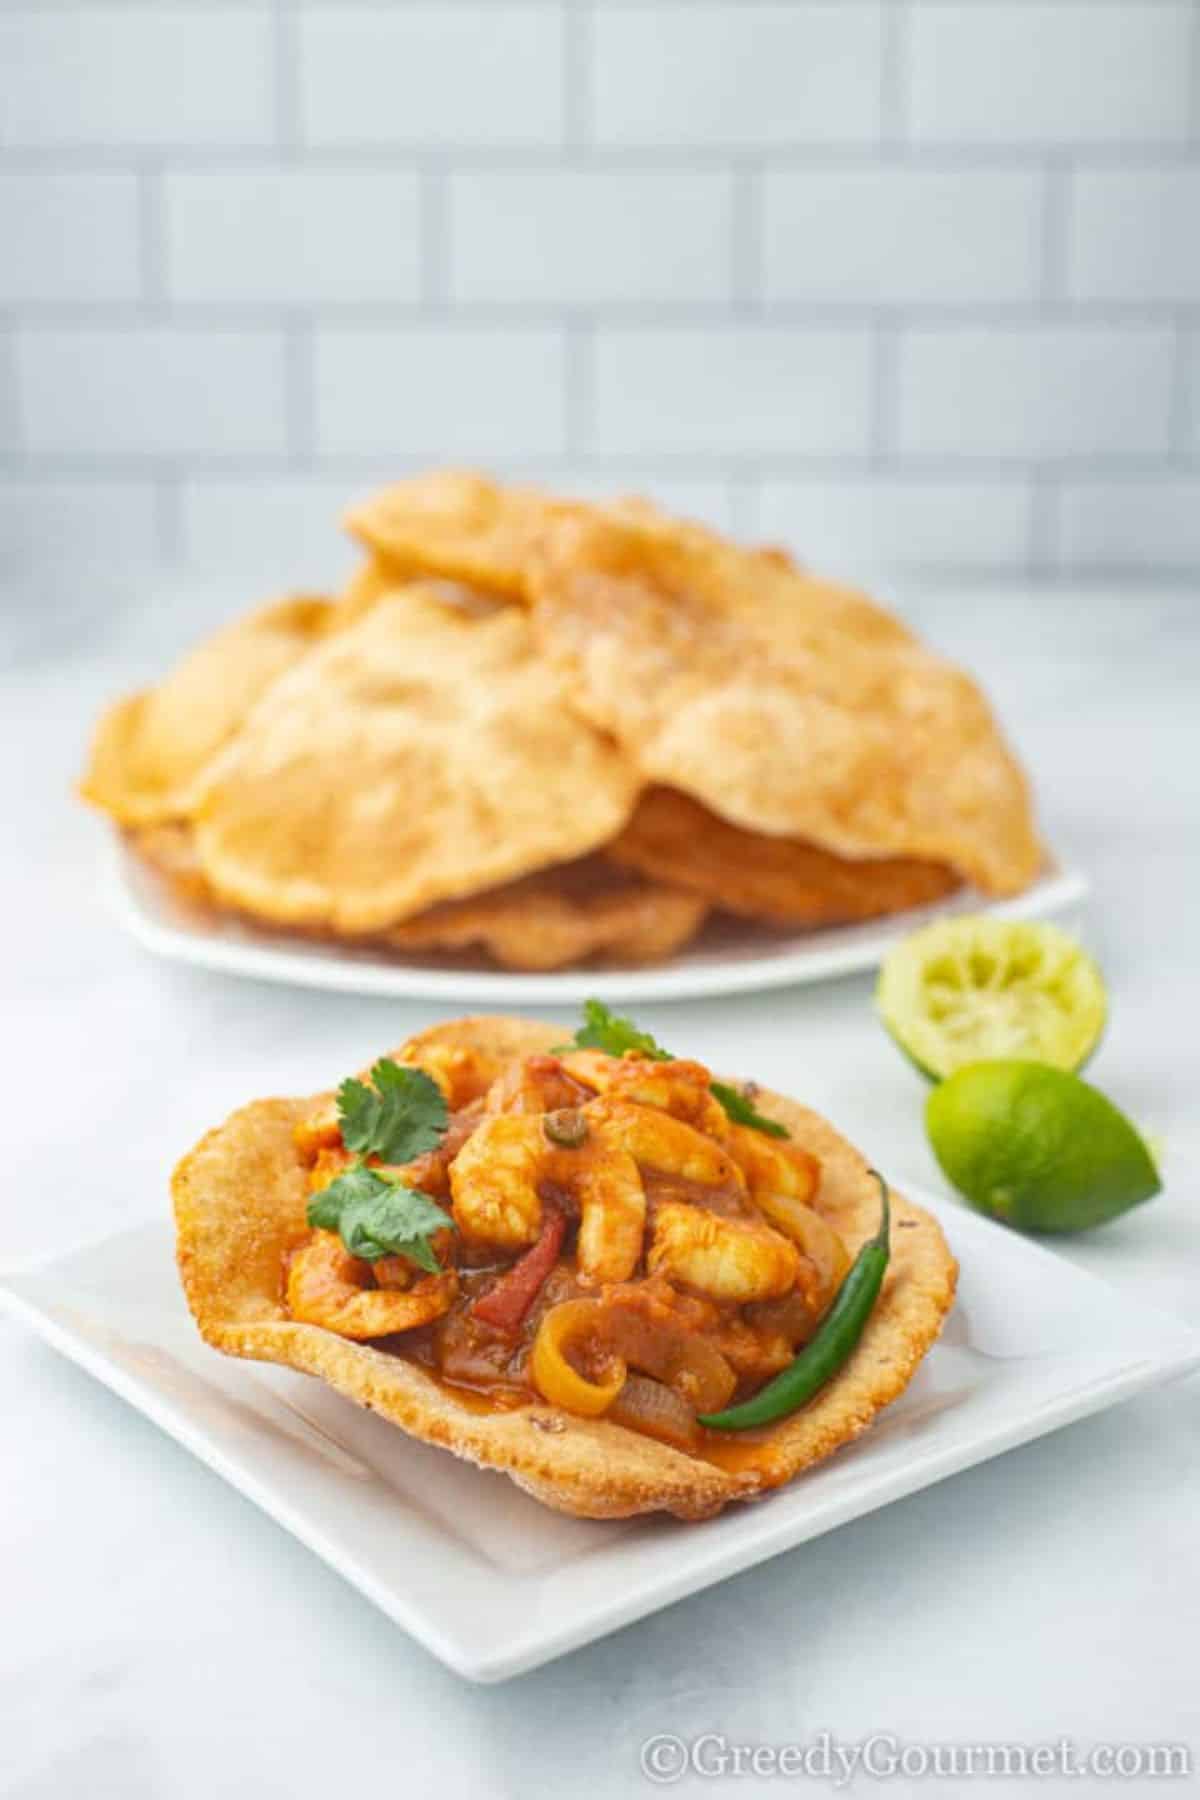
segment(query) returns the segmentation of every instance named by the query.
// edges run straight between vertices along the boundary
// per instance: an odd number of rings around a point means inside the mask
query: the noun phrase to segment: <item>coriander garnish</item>
[[[356,1161],[308,1203],[307,1220],[312,1227],[339,1232],[347,1252],[371,1263],[389,1255],[402,1255],[432,1275],[441,1270],[430,1240],[441,1230],[453,1227],[453,1221],[428,1194],[410,1186],[388,1169],[368,1166],[367,1158],[375,1156],[390,1164],[406,1164],[438,1146],[448,1125],[448,1110],[440,1088],[425,1072],[381,1058],[370,1071],[371,1086],[353,1077],[341,1083],[336,1102],[345,1148],[356,1153]]]

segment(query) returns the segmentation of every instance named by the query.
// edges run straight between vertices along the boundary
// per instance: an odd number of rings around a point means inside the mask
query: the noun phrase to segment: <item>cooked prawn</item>
[[[707,1186],[745,1193],[745,1180],[738,1165],[724,1149],[696,1127],[653,1106],[639,1104],[605,1095],[582,1108],[588,1126],[606,1142],[627,1151],[639,1166],[661,1175],[672,1175]]]
[[[391,1335],[428,1323],[447,1312],[458,1290],[458,1276],[453,1270],[412,1280],[413,1271],[403,1258],[389,1257],[373,1265],[348,1253],[337,1233],[317,1229],[292,1254],[286,1276],[286,1303],[294,1321],[322,1326],[342,1336],[362,1340]],[[369,1285],[373,1277],[380,1285]]]
[[[723,1141],[728,1125],[725,1113],[710,1091],[711,1072],[700,1063],[683,1059],[661,1062],[634,1056],[615,1058],[596,1051],[583,1050],[566,1053],[560,1061],[569,1074],[608,1097],[656,1109]]]
[[[559,1058],[546,1054],[533,1055],[514,1062],[492,1083],[487,1093],[485,1107],[487,1112],[524,1113],[543,1113],[578,1105],[591,1097],[589,1089],[570,1075]]]
[[[813,1155],[789,1139],[776,1139],[743,1125],[729,1124],[725,1141],[729,1151],[747,1178],[752,1196],[757,1197],[762,1192],[781,1194],[806,1202],[816,1193],[820,1178],[820,1164]]]
[[[414,1045],[405,1045],[396,1058],[400,1065],[421,1069],[437,1083],[451,1111],[455,1111],[482,1097],[503,1068],[503,1061],[494,1054],[473,1046],[458,1046],[434,1042]]]
[[[612,1072],[621,1066],[621,1059],[615,1058],[602,1051],[590,1049],[573,1049],[564,1051],[559,1060],[571,1076],[597,1092],[604,1091],[612,1077]]]
[[[657,1208],[647,1267],[715,1299],[738,1303],[781,1297],[794,1286],[800,1269],[800,1255],[795,1246],[774,1229],[756,1220],[729,1217],[679,1201],[664,1201]]]
[[[477,1124],[480,1114],[480,1103],[475,1102],[454,1115],[442,1140],[436,1147],[406,1164],[381,1164],[376,1157],[369,1160],[372,1165],[405,1185],[437,1198],[449,1196],[449,1167]],[[356,1159],[338,1140],[335,1144],[323,1144],[317,1150],[309,1175],[310,1192],[317,1193],[352,1166]]]
[[[498,1061],[477,1050],[434,1043],[402,1048],[393,1059],[399,1066],[420,1069],[437,1084],[451,1113],[468,1108],[486,1092],[501,1067]],[[341,1131],[336,1096],[331,1095],[320,1103],[312,1113],[298,1123],[293,1136],[302,1156],[311,1157],[321,1150],[341,1143]]]
[[[593,1130],[577,1149],[558,1148],[547,1139],[540,1116],[520,1113],[499,1113],[486,1117],[454,1161],[450,1175],[455,1218],[464,1240],[514,1252],[535,1243],[542,1225],[541,1184],[547,1183],[575,1197],[581,1214],[576,1257],[581,1278],[590,1283],[622,1281],[631,1275],[641,1254],[645,1217],[645,1194],[634,1158]]]

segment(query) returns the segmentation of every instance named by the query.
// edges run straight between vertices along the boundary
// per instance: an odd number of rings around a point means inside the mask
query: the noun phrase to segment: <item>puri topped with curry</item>
[[[856,1433],[906,1384],[952,1301],[954,1264],[933,1220],[887,1188],[819,1116],[752,1088],[725,1083],[594,1004],[570,1043],[553,1027],[477,1019],[432,1029],[316,1103],[262,1102],[272,1120],[247,1108],[185,1158],[175,1180],[182,1277],[203,1332],[222,1349],[306,1367],[413,1432],[508,1473],[553,1506],[603,1517],[662,1507],[693,1517],[782,1482]],[[237,1268],[239,1236],[255,1264]]]

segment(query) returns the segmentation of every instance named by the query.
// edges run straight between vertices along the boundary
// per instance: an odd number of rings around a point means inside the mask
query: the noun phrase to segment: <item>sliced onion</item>
[[[630,1374],[607,1414],[612,1421],[679,1448],[691,1449],[699,1439],[699,1428],[694,1407],[674,1390],[663,1383],[639,1374]]]
[[[603,1381],[589,1381],[568,1359],[567,1350],[606,1343],[603,1333],[603,1308],[598,1300],[580,1299],[560,1303],[547,1311],[540,1324],[533,1346],[530,1367],[535,1384],[546,1400],[581,1416],[594,1417],[606,1413],[620,1392],[626,1378],[626,1364],[617,1356],[611,1357]]]
[[[636,1309],[584,1298],[560,1303],[545,1314],[534,1342],[530,1368],[535,1385],[547,1400],[586,1417],[607,1413],[622,1390],[631,1366],[671,1390],[691,1412],[720,1410],[730,1400],[737,1382],[733,1368],[710,1339],[668,1320],[649,1318]],[[597,1382],[582,1375],[569,1352],[602,1351],[605,1361],[605,1376]]]
[[[616,1306],[608,1308],[603,1327],[604,1340],[626,1363],[665,1384],[699,1412],[717,1411],[727,1404],[736,1386],[736,1377],[730,1365],[710,1339],[667,1320],[652,1318],[633,1308]]]
[[[770,1222],[794,1241],[815,1265],[821,1282],[822,1304],[827,1303],[841,1283],[849,1267],[850,1259],[842,1239],[815,1209],[795,1197],[777,1192],[755,1191],[755,1201]]]

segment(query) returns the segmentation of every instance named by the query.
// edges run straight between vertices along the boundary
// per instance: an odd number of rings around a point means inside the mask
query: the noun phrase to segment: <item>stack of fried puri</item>
[[[292,597],[264,607],[194,650],[159,687],[117,703],[100,721],[82,791],[125,830],[133,847],[190,905],[237,913],[273,927],[385,946],[395,956],[479,953],[508,968],[554,968],[600,959],[629,963],[670,957],[716,912],[793,930],[882,916],[935,900],[968,880],[986,894],[1013,894],[1033,881],[1042,862],[1026,784],[977,687],[865,596],[812,579],[777,550],[747,550],[635,500],[594,507],[468,474],[439,473],[395,485],[347,517],[369,557],[339,600]]]

